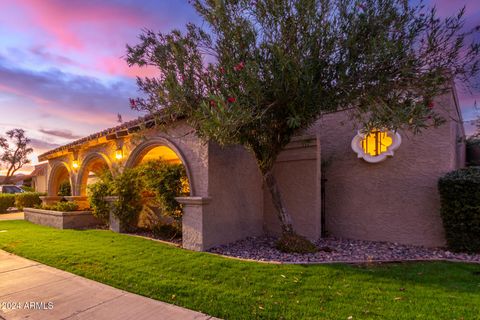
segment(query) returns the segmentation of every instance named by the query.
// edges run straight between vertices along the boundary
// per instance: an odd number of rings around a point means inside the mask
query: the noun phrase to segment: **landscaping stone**
[[[321,239],[315,243],[319,249],[317,253],[305,254],[283,253],[275,248],[276,237],[263,236],[261,237],[251,237],[234,243],[213,248],[208,251],[210,252],[233,257],[261,261],[266,261],[288,263],[314,263],[337,262],[361,262],[423,260],[454,260],[480,263],[480,254],[453,253],[443,248],[427,248],[419,246],[405,245],[395,243],[340,239],[331,237]]]

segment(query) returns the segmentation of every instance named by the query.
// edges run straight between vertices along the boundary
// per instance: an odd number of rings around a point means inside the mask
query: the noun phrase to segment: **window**
[[[394,152],[399,146],[401,142],[401,136],[396,132],[384,130],[373,130],[367,133],[360,132],[352,139],[352,149],[357,153],[358,157],[363,159],[368,162],[375,163],[383,161],[389,156],[393,156]]]

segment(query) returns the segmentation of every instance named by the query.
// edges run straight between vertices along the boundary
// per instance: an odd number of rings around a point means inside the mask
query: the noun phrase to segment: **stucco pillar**
[[[206,215],[211,198],[205,197],[177,197],[176,199],[179,203],[184,204],[182,222],[182,243],[183,248],[196,251],[203,251],[209,248],[207,237],[204,226],[206,222]]]

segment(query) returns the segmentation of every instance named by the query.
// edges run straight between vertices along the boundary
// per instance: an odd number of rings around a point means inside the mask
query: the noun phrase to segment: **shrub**
[[[96,183],[88,186],[88,194],[89,194],[88,198],[93,215],[101,220],[105,223],[107,223],[109,219],[110,205],[105,199],[105,197],[113,195],[112,184],[105,181],[99,181]]]
[[[182,236],[182,232],[181,225],[175,224],[165,224],[159,223],[152,228],[152,231],[155,236],[155,237],[163,239],[170,239],[179,238]]]
[[[42,200],[41,202],[40,196],[44,195],[43,193],[31,192],[27,192],[23,193],[20,193],[15,195],[15,207],[19,210],[23,210],[24,207],[34,207],[37,205],[41,204]]]
[[[162,213],[166,216],[169,216],[177,220],[180,220],[183,214],[182,205],[176,201],[175,197],[182,196],[188,194],[188,181],[185,169],[182,164],[175,164],[169,163],[163,160],[152,160],[154,161],[149,161],[137,168],[139,175],[143,179],[143,183],[148,191],[153,191],[156,199],[162,209]]]
[[[441,214],[445,231],[447,243],[449,248],[454,251],[476,252],[480,252],[480,167],[470,167],[451,172],[447,174],[439,180],[438,186],[441,199]]]
[[[61,201],[54,204],[48,205],[42,205],[34,206],[39,209],[40,209],[56,211],[65,212],[69,212],[76,211],[80,208],[78,204],[74,202],[69,202]]]
[[[8,208],[14,207],[15,205],[15,195],[13,194],[0,194],[0,213],[4,213],[7,212]]]
[[[317,247],[312,243],[304,237],[299,235],[295,233],[284,233],[281,238],[277,241],[276,245],[277,249],[283,252],[290,253],[313,253],[317,251]]]
[[[113,194],[118,196],[118,200],[114,202],[112,210],[114,215],[128,228],[130,229],[135,226],[143,206],[142,201],[141,192],[143,188],[142,187],[141,179],[139,179],[137,170],[127,168],[120,174],[116,175],[113,181]]]
[[[57,194],[59,196],[65,197],[66,196],[71,196],[71,185],[69,181],[63,181],[59,186],[59,190]]]
[[[35,189],[33,187],[24,185],[20,187],[22,188],[21,189],[25,191],[26,192],[35,192]]]

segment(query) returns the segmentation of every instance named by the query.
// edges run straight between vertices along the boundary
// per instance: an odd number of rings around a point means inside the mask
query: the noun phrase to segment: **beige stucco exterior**
[[[448,121],[438,129],[428,129],[419,136],[400,131],[403,142],[392,158],[376,164],[367,163],[353,152],[350,144],[357,131],[345,112],[326,115],[313,126],[292,140],[279,157],[274,168],[274,173],[297,232],[312,240],[320,239],[322,227],[322,171],[326,180],[324,198],[326,229],[329,235],[346,238],[396,242],[429,246],[444,245],[444,236],[439,211],[439,199],[436,187],[438,178],[447,172],[464,165],[463,133],[455,93],[451,92],[437,99],[435,104]],[[40,160],[48,160],[48,194],[56,197],[60,177],[67,176],[72,185],[74,196],[85,196],[85,176],[100,163],[114,172],[122,168],[135,166],[148,151],[157,146],[167,146],[176,153],[186,168],[191,190],[190,196],[177,199],[184,204],[183,229],[183,247],[194,250],[206,250],[214,246],[228,243],[250,236],[280,233],[280,226],[269,194],[264,187],[254,157],[241,146],[221,147],[214,143],[202,141],[183,120],[164,128],[154,127],[140,131],[131,129],[138,125],[138,121],[104,131],[43,155]],[[120,161],[114,157],[119,147],[124,153]],[[80,167],[73,168],[74,159]]]

